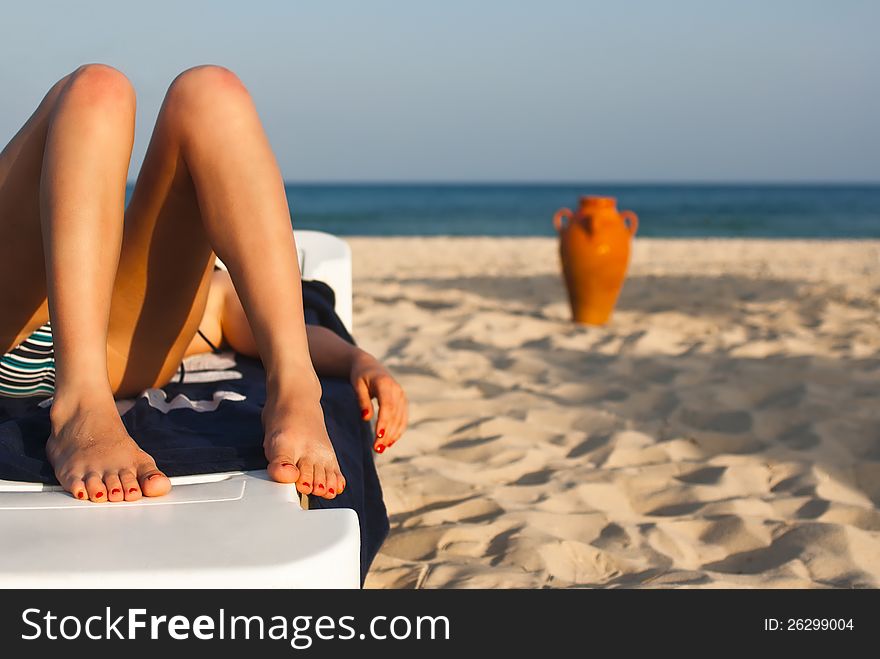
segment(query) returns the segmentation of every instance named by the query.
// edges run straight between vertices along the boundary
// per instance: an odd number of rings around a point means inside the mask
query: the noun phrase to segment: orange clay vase
[[[560,237],[560,252],[563,274],[571,305],[573,320],[578,323],[597,325],[605,324],[610,318],[623,284],[629,261],[631,240],[637,231],[638,217],[631,211],[617,211],[615,198],[582,196],[576,213],[564,207],[555,213],[553,221]]]

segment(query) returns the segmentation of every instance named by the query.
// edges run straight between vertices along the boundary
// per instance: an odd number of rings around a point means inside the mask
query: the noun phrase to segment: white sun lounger
[[[68,587],[101,588],[357,588],[359,584],[359,529],[356,513],[350,509],[306,510],[293,486],[272,482],[263,470],[171,478],[174,486],[169,496],[130,503],[93,504],[76,500],[56,486],[0,480],[0,588]],[[297,230],[296,235],[303,278],[326,281],[336,292],[336,310],[347,327],[352,328],[351,252],[346,242],[327,233]]]

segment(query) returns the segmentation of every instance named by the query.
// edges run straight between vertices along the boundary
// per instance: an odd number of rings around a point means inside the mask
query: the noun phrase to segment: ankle
[[[300,369],[293,378],[285,378],[267,374],[267,407],[284,407],[298,408],[319,404],[322,394],[322,389],[319,379],[309,364],[309,368]]]
[[[53,426],[62,425],[75,416],[87,411],[115,409],[115,402],[109,385],[102,386],[98,385],[57,388],[53,397],[52,404],[49,412],[50,420]]]

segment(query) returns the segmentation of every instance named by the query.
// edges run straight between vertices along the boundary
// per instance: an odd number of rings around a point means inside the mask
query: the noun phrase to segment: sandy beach
[[[411,425],[403,440],[377,459],[393,527],[366,583],[371,588],[558,587],[879,587],[880,575],[880,241],[637,240],[628,279],[612,322],[604,328],[571,325],[553,238],[350,238],[355,260],[355,334],[362,346],[386,362],[409,393]]]

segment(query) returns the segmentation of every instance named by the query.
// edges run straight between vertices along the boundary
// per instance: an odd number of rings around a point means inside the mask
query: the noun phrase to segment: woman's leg
[[[282,482],[296,482],[300,492],[333,498],[345,485],[326,431],[320,404],[321,389],[310,360],[304,322],[298,261],[282,178],[249,94],[235,75],[220,67],[204,66],[185,71],[173,82],[163,103],[126,216],[120,264],[111,306],[109,340],[111,384],[120,394],[130,394],[156,384],[164,384],[173,374],[199,324],[204,308],[214,251],[225,261],[243,305],[267,373],[268,399],[264,412],[265,448],[271,477]]]
[[[199,67],[177,77],[166,97],[126,216],[117,274],[111,282],[109,326],[66,299],[106,307],[106,263],[115,265],[121,225],[109,226],[115,211],[121,212],[127,156],[122,164],[118,144],[130,146],[134,108],[121,101],[131,93],[127,81],[109,67],[88,66],[58,84],[0,159],[0,243],[19,246],[0,255],[0,265],[15,276],[0,281],[0,317],[0,334],[10,347],[46,320],[46,282],[40,251],[39,197],[44,196],[43,240],[52,277],[50,297],[65,299],[59,304],[93,331],[85,333],[53,304],[53,323],[61,341],[57,358],[60,382],[52,412],[53,431],[47,449],[61,483],[75,495],[84,491],[94,501],[129,499],[166,493],[171,484],[126,434],[108,392],[127,396],[169,380],[198,326],[206,300],[214,248],[225,259],[243,301],[269,376],[269,400],[264,411],[265,448],[272,477],[283,482],[296,482],[300,492],[332,497],[344,487],[319,407],[320,389],[308,356],[294,243],[280,176],[248,93],[232,73],[216,67]],[[77,340],[87,341],[92,361],[80,359]],[[95,120],[110,112],[123,116],[119,122]],[[85,194],[95,178],[102,181],[97,194]],[[19,288],[9,285],[20,278],[35,280]],[[95,347],[98,336],[104,347],[103,359]],[[62,180],[64,195],[53,189]]]
[[[0,351],[7,352],[49,319],[46,295],[46,281],[40,218],[40,182],[47,130],[55,104],[72,76],[68,76],[54,84],[33,114],[0,154]]]
[[[108,375],[107,342],[108,316],[121,239],[125,181],[133,135],[135,104],[132,88],[122,74],[106,66],[88,64],[57,83],[0,157],[0,326],[5,351],[52,315],[56,356],[56,393],[51,412],[52,432],[46,451],[63,486],[79,497],[102,501],[162,494],[171,486],[152,461],[128,436],[116,410]],[[128,486],[129,494],[122,492],[122,482]]]

